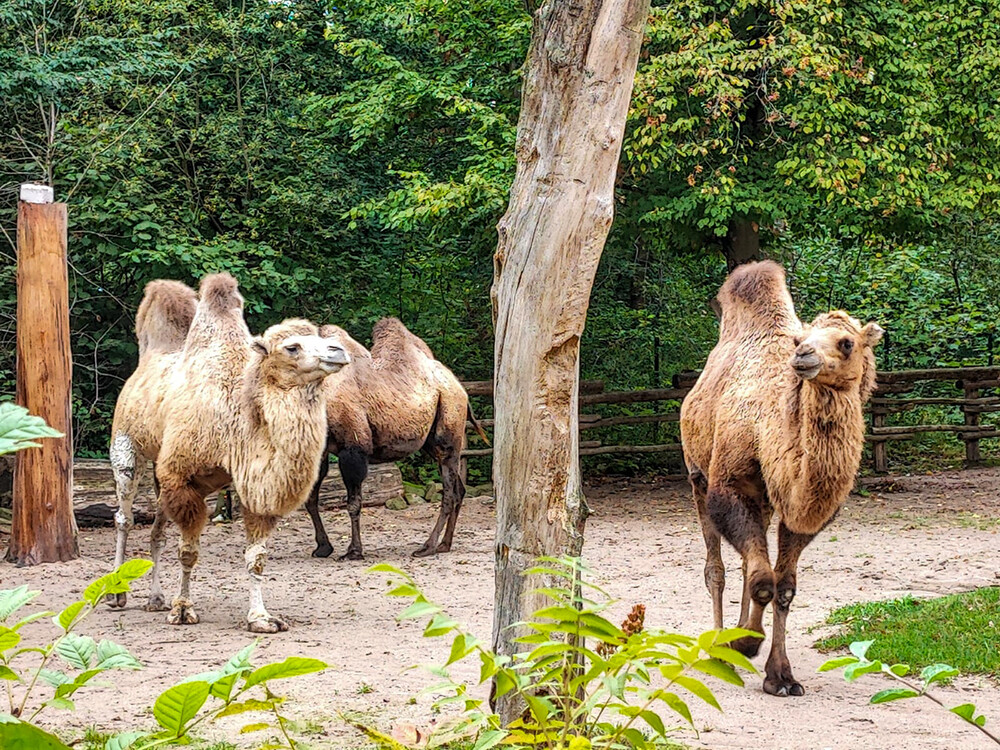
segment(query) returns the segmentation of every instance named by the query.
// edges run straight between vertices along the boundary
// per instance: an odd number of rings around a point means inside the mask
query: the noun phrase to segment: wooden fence
[[[887,442],[908,440],[925,433],[952,433],[965,444],[965,465],[976,465],[981,461],[980,440],[1000,437],[1000,426],[980,423],[982,413],[1000,412],[1000,395],[986,393],[1000,388],[1000,367],[967,367],[878,372],[878,389],[865,410],[871,419],[866,438],[871,445],[873,469],[880,474],[889,471]],[[603,381],[583,380],[580,389],[580,455],[677,453],[679,467],[681,446],[677,439],[666,443],[645,445],[607,444],[592,438],[594,431],[618,426],[678,422],[680,404],[697,380],[699,372],[685,372],[674,376],[671,388],[624,391],[605,391]],[[937,406],[948,410],[957,409],[953,416],[963,419],[961,424],[886,424],[890,417],[928,406]],[[591,413],[593,407],[640,403],[664,403],[653,414],[615,415]],[[464,383],[469,396],[492,399],[493,388],[491,380]],[[492,448],[474,447],[463,452],[464,457],[489,456]],[[492,428],[494,419],[482,419],[483,427]],[[584,431],[590,439],[583,440]]]

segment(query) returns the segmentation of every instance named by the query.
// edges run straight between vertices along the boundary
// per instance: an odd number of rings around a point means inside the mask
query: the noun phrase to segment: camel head
[[[350,362],[350,357],[339,339],[335,336],[326,337],[320,336],[317,327],[308,321],[300,319],[289,319],[267,329],[264,334],[255,338],[253,342],[254,349],[261,356],[260,367],[263,375],[280,387],[287,388],[318,383],[327,376],[337,372]]]
[[[790,361],[791,366],[797,376],[806,381],[838,390],[843,390],[858,382],[865,400],[874,388],[875,368],[873,348],[883,336],[883,330],[876,322],[863,325],[857,320],[841,310],[819,315],[811,324],[804,326],[801,332],[792,337],[796,347]]]

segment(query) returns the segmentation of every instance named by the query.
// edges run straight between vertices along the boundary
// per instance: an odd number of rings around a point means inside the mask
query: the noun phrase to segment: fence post
[[[872,443],[872,449],[875,473],[888,473],[887,440],[877,440]],[[876,407],[872,409],[872,420],[873,434],[876,428],[885,426],[886,415],[887,411],[884,407]]]
[[[962,437],[965,443],[966,454],[965,467],[975,466],[981,464],[981,457],[978,437],[968,439],[964,433]],[[970,411],[969,404],[963,404],[962,409],[965,425],[978,427],[980,423],[980,413],[977,409]],[[979,398],[980,390],[976,382],[970,383],[965,380],[962,384],[964,392],[964,398],[967,400]]]
[[[53,203],[52,187],[27,184],[21,186],[17,226],[17,289],[16,380],[17,402],[64,434],[64,438],[44,440],[41,447],[23,451],[18,456],[14,473],[12,527],[7,560],[23,566],[78,558],[77,528],[72,506],[72,482],[71,355],[69,321],[67,256],[67,212],[65,203]]]

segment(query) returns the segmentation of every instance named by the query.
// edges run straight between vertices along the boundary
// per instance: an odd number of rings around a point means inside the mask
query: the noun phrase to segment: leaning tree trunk
[[[578,452],[578,395],[579,349],[595,273],[613,217],[614,178],[650,0],[550,0],[537,11],[526,68],[517,141],[517,171],[507,212],[500,222],[492,293],[495,328],[495,429],[494,478],[497,503],[496,574],[494,650],[505,655],[515,652],[517,632],[509,626],[526,618],[544,602],[532,591],[544,582],[522,575],[540,555],[580,554],[587,509],[581,488]],[[496,709],[505,723],[518,716],[520,706],[508,695],[496,701]]]

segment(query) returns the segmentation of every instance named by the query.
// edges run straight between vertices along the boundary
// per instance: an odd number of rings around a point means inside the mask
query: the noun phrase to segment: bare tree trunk
[[[532,43],[527,60],[517,141],[518,167],[507,212],[500,222],[492,293],[495,330],[495,447],[493,471],[497,504],[496,589],[493,641],[497,653],[513,654],[518,632],[508,626],[526,618],[544,602],[533,590],[547,582],[522,575],[542,555],[580,554],[587,508],[581,487],[578,453],[579,349],[595,273],[613,217],[614,181],[649,0],[548,0],[535,15]],[[505,724],[518,716],[521,708],[509,695],[496,700],[496,708]]]
[[[723,242],[723,249],[729,271],[740,265],[752,261],[761,259],[760,247],[759,230],[757,223],[747,219],[733,219],[730,223],[729,231]]]
[[[67,254],[67,204],[51,202],[51,190],[26,186],[31,197],[40,192],[45,203],[21,201],[18,205],[17,246],[17,402],[45,420],[51,427],[64,433],[64,437],[45,440],[41,447],[22,452],[17,458],[13,483],[12,531],[6,559],[23,566],[78,558],[77,530],[72,503],[73,450],[72,446],[71,383],[72,368],[69,320]]]

